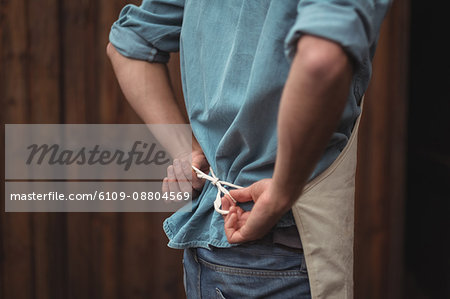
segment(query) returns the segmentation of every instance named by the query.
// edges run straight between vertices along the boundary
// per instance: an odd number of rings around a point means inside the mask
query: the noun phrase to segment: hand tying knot
[[[206,174],[194,166],[191,167],[193,168],[199,178],[203,178],[211,182],[211,184],[215,186],[218,190],[215,201],[214,202],[214,207],[216,211],[222,215],[226,215],[230,212],[229,211],[221,209],[221,194],[228,195],[235,204],[236,202],[229,192],[223,185],[238,189],[242,188],[242,187],[225,181],[221,181],[214,173],[211,167],[210,166],[210,170],[211,176]]]

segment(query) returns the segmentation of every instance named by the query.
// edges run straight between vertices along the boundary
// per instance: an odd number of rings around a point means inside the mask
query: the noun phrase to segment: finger
[[[237,213],[238,219],[241,219],[242,217],[242,213],[243,215],[244,211],[242,208],[238,207],[237,209]]]
[[[228,213],[226,214],[222,214],[225,224],[231,216],[232,212],[230,212],[231,207],[228,208]]]
[[[173,167],[173,165],[170,165],[167,170],[168,184],[169,188],[169,192],[178,192],[180,191],[179,188],[175,175]]]
[[[237,217],[237,226],[239,229],[241,236],[242,234],[242,229],[245,225],[250,212],[245,212],[241,207],[237,206],[235,206],[235,209]]]
[[[245,239],[242,234],[241,231],[245,226],[246,219],[248,218],[248,212],[244,212],[240,207],[236,206],[231,206],[224,225],[225,234],[229,243],[241,243],[245,241]]]
[[[197,176],[196,172],[192,169],[191,165],[192,164],[187,161],[182,161],[182,166],[183,172],[189,183],[192,190],[193,195],[197,194],[197,196],[200,194],[203,187],[205,183],[205,179],[199,179]]]
[[[209,171],[209,164],[204,154],[203,153],[199,154],[197,151],[197,153],[193,153],[192,160],[192,165],[202,171],[206,173],[210,172]],[[191,169],[192,173],[192,182],[193,188],[197,190],[201,190],[203,187],[205,183],[205,179],[201,179],[197,176],[196,172]]]
[[[181,162],[181,166],[184,174],[188,181],[192,182],[194,176],[192,172],[191,164],[190,162],[186,160],[182,160]]]
[[[266,191],[269,187],[270,183],[270,181],[266,179],[263,179],[251,185],[251,194],[255,201],[260,197],[262,193]]]
[[[182,168],[181,162],[177,159],[175,159],[174,162],[173,167],[174,165],[174,172],[179,188],[182,192],[191,192],[192,190],[192,186],[190,182],[187,179]]]
[[[202,153],[201,155],[197,155],[193,156],[192,161],[192,165],[201,170],[204,171],[204,172],[209,170],[209,164],[206,158]]]
[[[230,210],[231,207],[234,206],[234,203],[231,198],[227,195],[226,195],[221,198],[222,209],[226,211]]]
[[[163,180],[162,187],[162,192],[164,193],[169,192],[168,179],[166,176]]]
[[[246,202],[251,201],[253,200],[252,195],[251,186],[246,188],[236,189],[230,190],[230,195],[238,202]]]
[[[230,244],[241,243],[245,241],[240,232],[239,230],[240,229],[235,227],[236,222],[236,214],[232,214],[229,221],[235,226],[230,226],[227,228],[225,228],[225,232],[227,239]]]
[[[167,195],[168,194],[170,190],[169,189],[169,180],[166,176],[163,180],[162,187],[163,196],[165,194]],[[166,200],[164,200],[164,204],[170,204],[173,202]]]
[[[236,214],[230,211],[225,220],[224,227],[225,233],[227,237],[227,239],[231,239],[233,235],[236,231],[236,222],[237,218]]]
[[[201,179],[197,177],[196,173],[193,170],[192,172],[192,185],[193,189],[197,190],[201,190],[203,187],[205,183],[205,179]]]

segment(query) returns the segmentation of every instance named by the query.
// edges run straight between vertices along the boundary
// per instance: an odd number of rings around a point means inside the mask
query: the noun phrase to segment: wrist
[[[279,199],[280,204],[284,206],[288,211],[290,208],[294,203],[298,197],[298,186],[296,185],[282,184],[278,182],[278,181],[274,179],[272,186],[271,193],[272,196]]]
[[[279,218],[283,215],[288,211],[289,211],[292,206],[293,202],[290,196],[281,190],[279,190],[272,184],[268,191],[269,196],[261,198],[261,205],[265,207],[269,214],[270,212],[271,217]]]

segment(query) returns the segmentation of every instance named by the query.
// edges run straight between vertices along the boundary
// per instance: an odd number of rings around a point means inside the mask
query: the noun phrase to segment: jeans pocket
[[[198,258],[200,264],[209,269],[218,272],[225,273],[231,275],[244,276],[267,277],[267,278],[272,277],[274,278],[279,277],[286,277],[307,276],[306,272],[301,270],[273,270],[253,268],[246,268],[231,266],[226,266],[213,263],[202,259],[203,258]]]
[[[201,276],[200,278],[201,292],[204,298],[216,298],[220,299],[227,298],[271,298],[278,299],[293,298],[310,299],[310,291],[308,275],[299,270],[281,270],[255,269],[225,266],[216,264],[206,261],[199,257],[198,260],[201,266]]]

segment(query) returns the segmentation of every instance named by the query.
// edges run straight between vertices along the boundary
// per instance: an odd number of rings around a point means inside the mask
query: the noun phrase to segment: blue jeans
[[[301,250],[297,250],[267,242],[260,242],[245,244],[230,248],[219,248],[213,247],[211,251],[203,248],[185,248],[183,261],[184,267],[184,281],[187,298],[208,298],[284,298],[311,298],[309,283],[304,256]]]

